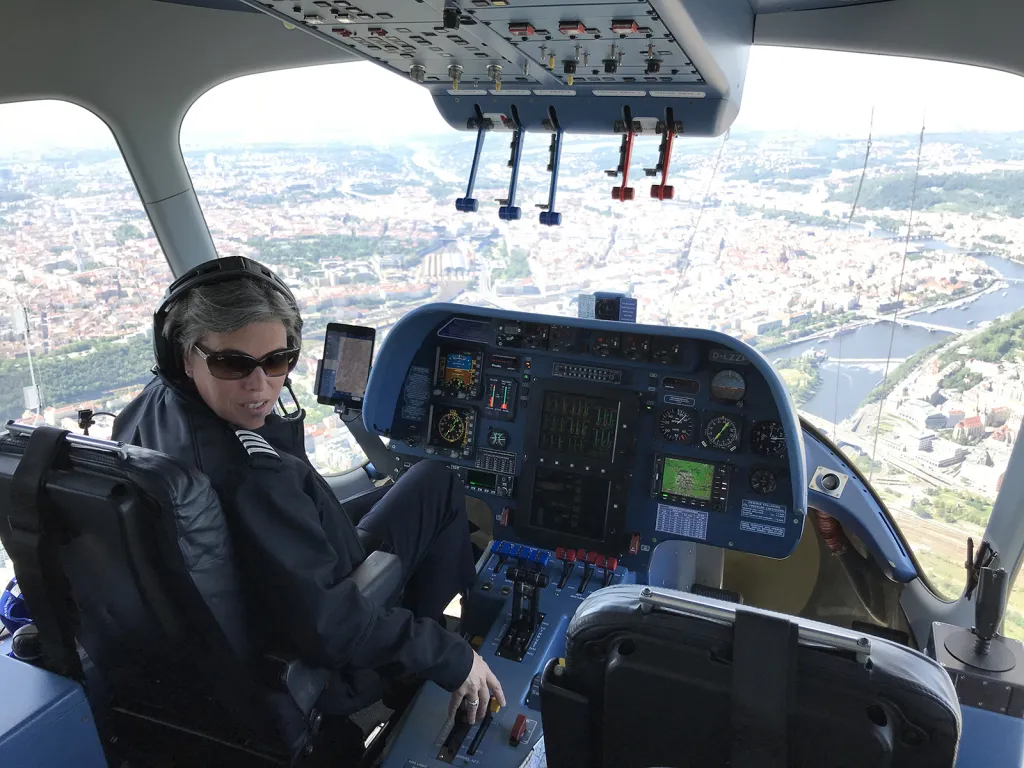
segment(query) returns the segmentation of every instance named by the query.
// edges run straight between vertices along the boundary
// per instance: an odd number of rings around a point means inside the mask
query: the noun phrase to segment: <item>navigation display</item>
[[[475,400],[479,395],[479,389],[481,361],[479,352],[457,349],[439,349],[435,377],[435,393]]]
[[[531,526],[559,534],[575,536],[601,541],[605,539],[606,517],[609,501],[610,481],[570,472],[538,467],[534,481],[530,520]]]
[[[661,493],[679,497],[710,500],[712,496],[715,469],[714,465],[698,462],[666,457],[664,461],[664,468],[662,478]]]
[[[315,385],[318,402],[322,404],[346,406],[357,410],[361,408],[372,361],[375,336],[375,328],[329,323],[325,335],[325,342],[319,377]]]
[[[549,391],[545,393],[542,407],[539,449],[578,457],[612,461],[618,427],[620,405],[618,401],[588,396]]]
[[[688,508],[706,509],[714,511],[724,511],[728,503],[728,493],[731,480],[731,468],[725,464],[715,464],[668,456],[657,456],[656,460],[655,475],[652,484],[652,493],[655,498],[665,501],[685,504]]]
[[[431,405],[429,445],[439,446],[457,454],[470,455],[472,448],[472,444],[476,423],[476,412],[471,408],[437,405]]]

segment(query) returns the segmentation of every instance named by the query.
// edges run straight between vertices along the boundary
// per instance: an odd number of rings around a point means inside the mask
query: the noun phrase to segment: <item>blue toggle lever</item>
[[[512,169],[508,197],[499,208],[499,220],[508,221],[521,219],[521,208],[515,205],[519,171],[523,145],[525,138],[525,131],[517,115],[514,114],[515,130],[511,144],[512,152],[509,164]]]
[[[557,126],[552,137],[549,152],[549,164],[548,169],[551,173],[548,202],[543,211],[539,215],[539,221],[542,225],[557,226],[561,224],[561,214],[555,211],[555,204],[563,136],[565,131]]]
[[[478,200],[472,196],[482,152],[486,132],[492,127],[490,120],[480,117],[477,119],[478,125],[478,130],[473,159],[467,189],[465,196],[456,200],[456,209],[461,212],[476,212],[478,208]]]

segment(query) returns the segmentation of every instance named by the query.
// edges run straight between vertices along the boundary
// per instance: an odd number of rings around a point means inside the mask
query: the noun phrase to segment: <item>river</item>
[[[885,374],[884,363],[861,364],[837,363],[835,358],[862,359],[907,358],[922,349],[947,337],[949,333],[896,325],[887,320],[858,328],[832,339],[797,342],[765,352],[769,360],[786,359],[798,356],[808,349],[822,350],[828,353],[829,359],[819,367],[820,387],[800,408],[816,416],[838,423],[854,413]],[[915,313],[907,317],[950,327],[972,329],[980,322],[991,320],[1024,307],[1024,283],[1009,283],[1006,287],[983,295],[963,306]],[[977,256],[1004,277],[1024,279],[1024,265],[993,255]],[[897,367],[898,362],[889,366],[890,373]]]

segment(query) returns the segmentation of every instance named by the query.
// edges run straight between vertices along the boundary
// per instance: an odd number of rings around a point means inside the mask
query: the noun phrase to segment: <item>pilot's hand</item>
[[[466,709],[467,719],[470,724],[474,723],[478,715],[481,719],[486,715],[492,694],[503,707],[507,704],[500,684],[484,660],[474,651],[473,665],[467,678],[459,688],[452,693],[449,709],[449,716],[453,715],[460,706]]]

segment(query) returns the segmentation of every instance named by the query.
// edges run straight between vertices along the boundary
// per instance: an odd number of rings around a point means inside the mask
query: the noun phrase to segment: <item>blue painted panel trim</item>
[[[871,491],[841,454],[834,450],[806,428],[803,433],[807,459],[807,469],[810,474],[819,466],[827,467],[850,476],[840,500],[813,489],[809,490],[808,501],[810,506],[832,516],[864,542],[882,571],[898,582],[905,583],[917,578],[918,572],[907,547],[886,512],[882,509]]]
[[[779,418],[787,435],[802,435],[802,429],[792,400],[782,381],[763,355],[755,349],[726,334],[703,329],[677,328],[562,317],[441,303],[424,305],[408,313],[393,326],[382,344],[368,381],[362,413],[365,427],[369,431],[389,437],[396,406],[402,394],[406,374],[416,353],[443,322],[453,317],[507,320],[569,326],[594,330],[620,329],[635,333],[666,337],[682,337],[710,342],[744,355],[764,378],[779,408]],[[803,523],[806,514],[808,495],[808,482],[803,440],[787,440],[794,510]]]
[[[961,738],[955,768],[1019,768],[1024,765],[1024,720],[967,706],[961,706],[962,728]]]
[[[17,660],[1,655],[0,661],[0,766],[37,766],[41,768],[55,768],[73,765],[77,768],[105,768],[107,764],[98,736],[92,714],[82,688],[75,682]]]

